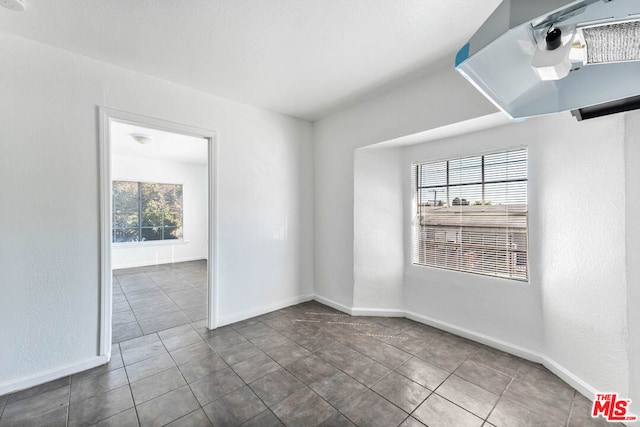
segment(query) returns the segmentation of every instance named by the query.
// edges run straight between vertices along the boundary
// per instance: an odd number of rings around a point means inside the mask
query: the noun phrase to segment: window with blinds
[[[527,148],[491,154],[433,162],[413,164],[413,173],[415,208],[413,247],[414,264],[526,281],[528,279]]]

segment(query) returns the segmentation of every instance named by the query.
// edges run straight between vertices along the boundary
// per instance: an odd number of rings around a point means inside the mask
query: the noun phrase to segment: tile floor
[[[596,426],[609,424],[589,417],[590,402],[541,366],[407,319],[348,316],[313,301],[304,303],[211,331],[207,330],[203,320],[190,321],[191,295],[202,291],[202,281],[192,272],[204,270],[201,262],[162,271],[124,271],[116,273],[120,288],[138,327],[124,328],[113,348],[112,361],[104,366],[0,398],[0,426],[159,426],[163,425],[180,426],[406,426]],[[137,317],[145,308],[169,306],[172,318],[166,325],[159,315],[143,318]],[[187,286],[186,292],[170,284],[172,278]],[[161,293],[134,293],[143,289],[161,289]],[[148,304],[132,302],[148,297]]]
[[[117,343],[173,327],[183,325],[206,318],[207,300],[206,260],[155,266],[113,270],[113,309],[112,342]]]

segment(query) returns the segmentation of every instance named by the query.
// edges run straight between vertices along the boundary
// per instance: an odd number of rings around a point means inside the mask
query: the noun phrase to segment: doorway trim
[[[128,124],[138,125],[158,130],[207,139],[208,151],[208,248],[207,271],[207,327],[214,330],[218,324],[218,251],[217,206],[218,138],[215,130],[200,128],[104,107],[98,107],[99,123],[100,217],[100,288],[99,341],[98,356],[107,355],[110,359],[112,334],[112,293],[113,289],[111,264],[112,224],[111,212],[112,208],[111,167],[111,123],[115,121]]]

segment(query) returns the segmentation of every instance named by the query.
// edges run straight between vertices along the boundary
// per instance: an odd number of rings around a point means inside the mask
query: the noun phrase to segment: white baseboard
[[[406,312],[406,318],[417,321],[451,333],[497,349],[514,355],[536,363],[543,363],[543,356],[539,353],[504,341],[496,338],[463,328],[444,322],[413,312]]]
[[[142,267],[176,263],[193,261],[206,260],[206,257],[199,256],[197,257],[190,257],[167,259],[161,260],[145,261],[134,263],[125,264],[117,265],[112,265],[112,269],[115,270],[121,269]]]
[[[96,367],[107,363],[109,359],[108,354],[91,358],[75,364],[42,372],[37,374],[0,383],[0,396],[18,391],[42,384],[52,381]]]
[[[577,376],[547,356],[543,356],[543,365],[548,369],[574,388],[589,400],[593,401],[597,392],[595,388],[587,383]]]
[[[352,308],[317,294],[313,294],[312,299],[313,299],[320,303],[328,306],[344,313],[352,315]]]
[[[355,307],[351,309],[351,314],[355,316],[364,316],[387,317],[406,317],[406,313],[401,310],[386,309],[370,308],[355,308]]]
[[[406,312],[406,317],[408,318],[469,339],[486,345],[533,362],[540,363],[587,398],[593,400],[596,392],[595,388],[544,354],[515,345],[496,338],[492,337],[434,319],[412,312]]]
[[[309,294],[307,295],[302,295],[272,303],[270,304],[254,308],[237,313],[233,313],[221,316],[218,319],[218,327],[224,326],[230,324],[268,313],[297,304],[309,301],[313,299],[313,294]]]

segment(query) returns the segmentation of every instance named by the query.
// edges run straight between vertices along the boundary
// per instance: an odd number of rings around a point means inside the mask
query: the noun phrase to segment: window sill
[[[143,247],[166,246],[174,246],[190,244],[188,240],[181,240],[175,239],[173,240],[158,240],[154,241],[132,242],[126,242],[112,243],[112,247],[115,249],[123,249]]]

